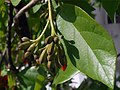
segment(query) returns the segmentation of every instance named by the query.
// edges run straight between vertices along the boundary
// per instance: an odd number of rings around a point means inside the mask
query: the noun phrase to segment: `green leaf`
[[[17,6],[20,2],[22,0],[11,0],[11,1],[13,5],[13,6]]]
[[[35,13],[41,8],[42,4],[38,4],[36,5],[31,9],[33,9],[33,13]]]
[[[67,63],[67,67],[65,71],[62,71],[61,68],[54,79],[53,84],[58,85],[56,84],[60,84],[64,82],[65,82],[70,79],[76,74],[80,71],[75,67],[74,66],[71,62],[66,52]]]
[[[37,70],[37,68],[33,67],[29,69],[25,69],[27,70],[21,72],[19,75],[21,78],[22,80],[23,78],[23,82],[25,83],[25,85],[29,86],[34,85],[35,81],[36,81],[37,77],[39,74]]]
[[[92,78],[96,80],[100,81],[108,86],[108,87],[113,88],[114,86],[115,71],[116,55],[116,51],[111,38],[108,34],[104,28],[97,23],[84,11],[80,8],[76,6],[67,4],[65,4],[62,6],[57,19],[57,23],[58,29],[63,36],[64,36],[64,40],[65,48],[66,49],[68,54],[71,61],[74,65],[76,67],[82,72]]]
[[[112,21],[114,21],[114,17],[115,13],[118,8],[120,1],[120,0],[101,0],[102,5],[108,14]]]
[[[21,84],[21,87],[26,90],[30,90],[28,89],[33,90],[39,90],[44,87],[44,81],[47,75],[45,74],[47,74],[44,68],[42,67],[44,66],[39,66],[39,68],[37,68],[33,66],[34,67],[28,68],[27,68],[22,71],[18,74],[18,78]]]
[[[43,82],[45,78],[41,75],[39,75],[38,74],[37,79],[35,83],[35,87],[34,90],[40,90],[43,86]]]

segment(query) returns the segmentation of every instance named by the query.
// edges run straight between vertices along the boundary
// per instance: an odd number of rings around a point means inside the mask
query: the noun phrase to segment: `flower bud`
[[[45,40],[44,44],[45,42],[45,45],[50,44],[53,40],[53,36],[48,36]]]
[[[46,49],[44,49],[40,55],[39,60],[40,64],[41,64],[43,60],[44,62],[47,56]]]
[[[20,49],[26,49],[30,46],[31,42],[29,41],[27,41],[22,43],[18,46],[19,48]]]
[[[53,42],[49,44],[47,48],[47,54],[50,55],[54,52],[54,43]]]
[[[22,41],[27,42],[25,41],[29,41],[31,40],[27,37],[22,37]]]
[[[57,44],[59,40],[59,39],[56,35],[53,40],[55,44]]]
[[[35,48],[36,44],[37,43],[32,43],[34,44],[31,44],[29,48],[28,47],[27,52],[33,52]]]

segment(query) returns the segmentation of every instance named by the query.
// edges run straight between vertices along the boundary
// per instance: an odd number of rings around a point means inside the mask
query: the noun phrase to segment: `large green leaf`
[[[111,88],[115,87],[114,86],[115,70],[116,55],[116,51],[111,38],[108,34],[103,27],[98,24],[87,14],[80,8],[79,7],[67,4],[65,4],[62,6],[57,19],[57,23],[58,29],[64,37],[64,46],[67,51],[68,54],[71,61],[74,65],[76,67],[82,72],[92,78],[96,80],[100,81],[105,84]],[[71,69],[70,67],[69,69]]]
[[[13,6],[17,6],[20,2],[22,0],[11,0],[11,1],[13,5]]]
[[[113,22],[114,20],[114,15],[116,11],[118,8],[120,1],[120,0],[101,0],[102,5],[107,12],[108,14],[112,20]]]

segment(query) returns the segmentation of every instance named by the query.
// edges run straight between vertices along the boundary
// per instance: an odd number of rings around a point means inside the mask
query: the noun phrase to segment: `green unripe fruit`
[[[24,41],[29,41],[31,40],[27,37],[23,37],[22,40],[22,41],[26,42]]]
[[[48,36],[45,40],[44,44],[45,42],[45,45],[50,44],[53,40],[53,36]]]

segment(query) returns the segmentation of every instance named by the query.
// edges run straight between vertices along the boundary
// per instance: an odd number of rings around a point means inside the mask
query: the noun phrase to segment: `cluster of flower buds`
[[[54,35],[56,36],[49,36],[45,39],[44,43],[45,45],[44,47],[39,49],[34,53],[35,49],[37,45],[37,44],[36,42],[32,42],[29,38],[25,37],[22,38],[22,42],[23,41],[19,46],[20,49],[26,49],[26,51],[24,55],[25,58],[31,56],[29,55],[34,54],[34,59],[36,60],[37,64],[45,63],[45,65],[49,68],[47,69],[51,69],[52,67],[52,65],[58,66],[57,67],[62,69],[64,72],[67,66],[67,62],[63,46],[62,45],[60,42],[59,38],[57,37],[59,36]]]

